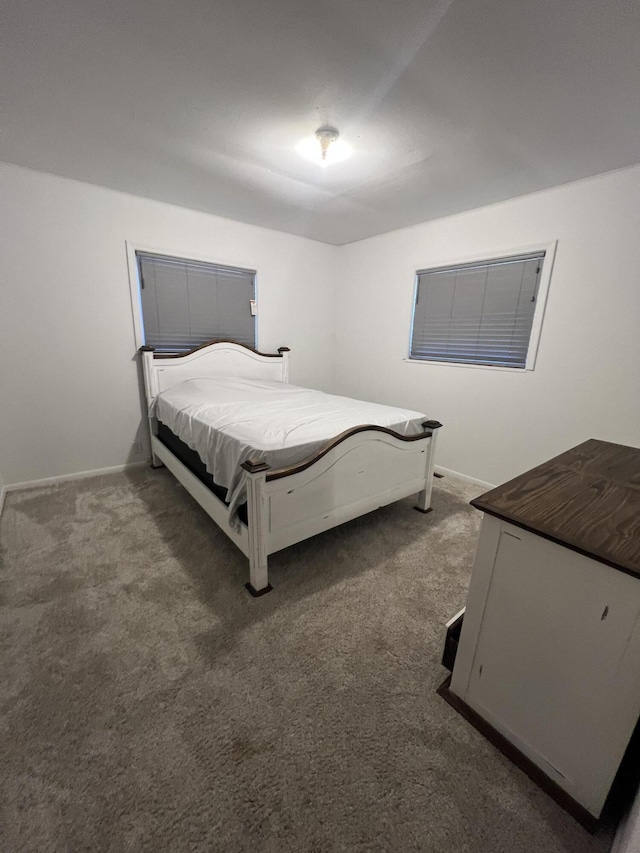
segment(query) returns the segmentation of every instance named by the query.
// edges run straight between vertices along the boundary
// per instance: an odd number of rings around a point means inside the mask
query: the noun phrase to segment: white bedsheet
[[[344,431],[363,424],[373,424],[390,428],[402,435],[418,435],[427,416],[418,412],[355,400],[279,382],[233,378],[190,379],[160,393],[153,402],[151,412],[200,457],[217,484],[227,489],[231,524],[237,524],[236,508],[246,501],[246,475],[240,464],[249,459],[260,459],[275,469],[296,464]]]

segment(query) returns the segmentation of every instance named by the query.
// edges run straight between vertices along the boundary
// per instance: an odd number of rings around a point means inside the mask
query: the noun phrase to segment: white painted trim
[[[142,311],[138,265],[136,257],[136,251],[147,253],[187,259],[203,263],[240,268],[254,271],[255,287],[255,298],[257,309],[255,316],[255,348],[259,350],[259,340],[258,336],[259,324],[258,274],[257,265],[236,259],[226,258],[219,254],[215,260],[210,256],[206,257],[184,248],[172,248],[152,246],[129,240],[125,241],[127,258],[132,316],[136,346],[136,351],[145,344],[142,317]]]
[[[507,371],[513,373],[521,373],[534,370],[542,327],[551,277],[558,240],[550,240],[523,247],[500,248],[453,259],[432,259],[426,264],[413,264],[413,294],[409,319],[408,337],[409,355],[403,360],[408,363],[417,363],[441,366],[472,367],[476,368]],[[501,366],[462,364],[450,362],[431,361],[426,359],[412,359],[410,355],[412,334],[418,284],[418,272],[441,267],[457,266],[513,256],[531,254],[538,252],[545,252],[530,336],[525,368],[520,368]]]
[[[435,472],[441,474],[446,477],[447,476],[455,477],[467,482],[475,484],[488,490],[496,488],[495,485],[461,473],[451,469],[436,465],[435,468]]]
[[[128,268],[132,319],[134,328],[135,346],[137,352],[144,343],[144,334],[142,322],[142,310],[139,279],[138,269],[135,252],[139,248],[137,244],[133,244],[126,241],[125,245],[126,247]]]
[[[403,361],[408,364],[429,365],[438,367],[453,368],[459,369],[459,368],[479,370],[485,370],[500,371],[510,373],[520,373],[522,374],[527,372],[527,368],[518,368],[495,365],[476,364],[460,362],[433,361],[425,359],[404,358]]]
[[[4,490],[7,493],[21,490],[25,490],[54,485],[63,482],[99,476],[109,474],[114,474],[148,465],[148,461],[142,461],[120,465],[61,475],[35,480],[28,481],[7,485]]]
[[[538,350],[547,299],[557,246],[557,239],[541,247],[545,253],[536,301],[530,336],[525,370],[530,371],[534,369]]]

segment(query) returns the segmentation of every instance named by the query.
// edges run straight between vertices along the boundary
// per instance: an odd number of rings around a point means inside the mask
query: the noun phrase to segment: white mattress
[[[402,435],[418,435],[427,416],[418,412],[331,395],[285,383],[237,378],[189,379],[161,393],[154,400],[151,412],[200,457],[217,484],[227,489],[231,523],[236,523],[236,508],[246,501],[246,475],[240,464],[249,459],[266,461],[273,469],[297,464],[344,431],[363,424],[373,424],[390,428]]]

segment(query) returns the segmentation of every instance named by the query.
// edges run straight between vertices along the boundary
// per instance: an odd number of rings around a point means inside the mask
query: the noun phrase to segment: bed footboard
[[[435,420],[424,423],[424,432],[416,436],[405,437],[383,427],[360,427],[345,433],[320,452],[292,468],[272,470],[264,462],[244,463],[243,467],[247,473],[250,551],[250,583],[246,585],[253,595],[269,590],[267,559],[268,555],[397,500],[418,493],[418,509],[428,513],[430,506],[436,438],[440,423]]]

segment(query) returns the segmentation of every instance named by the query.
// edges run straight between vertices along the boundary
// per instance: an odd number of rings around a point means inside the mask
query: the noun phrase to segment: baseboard
[[[148,460],[126,464],[55,476],[41,479],[9,484],[0,489],[0,513],[2,512],[5,496],[8,492],[31,489],[41,487],[49,486],[64,482],[109,474],[121,473],[127,470],[138,468],[148,464]],[[447,468],[435,465],[435,470],[439,475],[455,477],[467,482],[475,484],[488,490],[495,488],[494,485]]]
[[[495,489],[495,485],[447,468],[436,465],[435,468],[435,472],[444,476],[450,476],[458,478],[470,483],[472,483],[488,490]]]
[[[40,479],[5,485],[4,492],[10,492],[54,485],[64,482],[110,474],[120,473],[147,465],[147,460],[121,465],[61,475]]]

